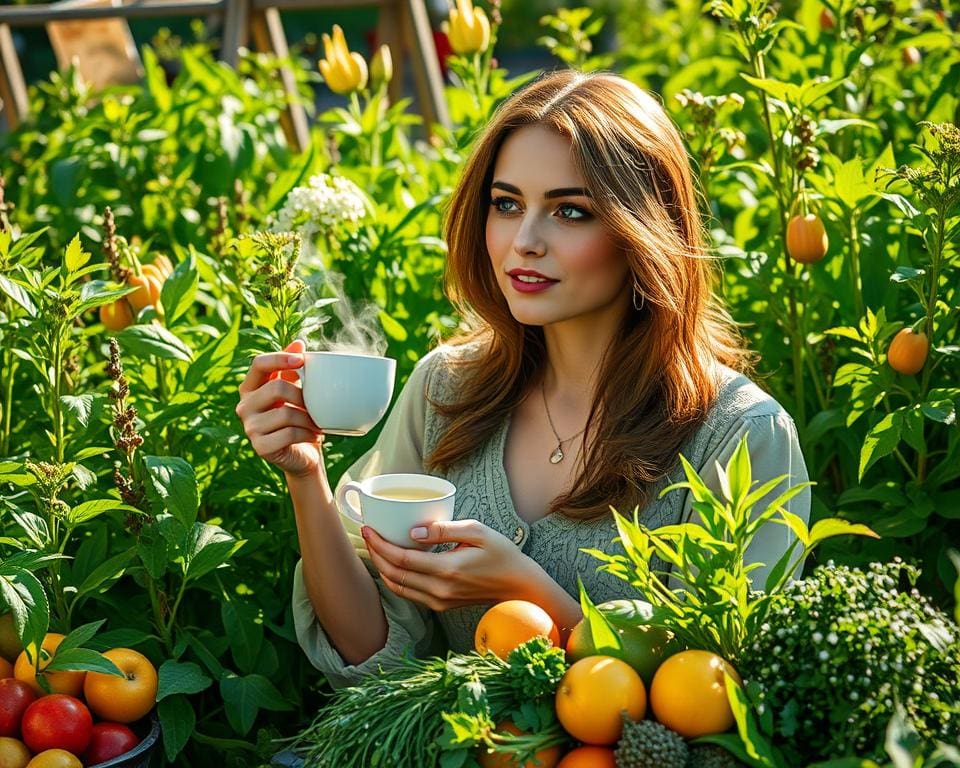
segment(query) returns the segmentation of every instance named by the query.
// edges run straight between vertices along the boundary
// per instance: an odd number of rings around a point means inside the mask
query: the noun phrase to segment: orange
[[[129,304],[125,299],[120,299],[109,304],[101,305],[99,309],[99,318],[102,324],[110,331],[118,331],[122,330],[130,325],[134,323],[134,316]]]
[[[674,655],[663,662],[655,674],[650,693],[651,709],[656,720],[688,739],[706,735],[722,733],[734,725],[735,720],[727,696],[725,684],[725,674],[729,674],[738,684],[742,684],[741,678],[730,663],[714,653],[703,650],[687,650]]]
[[[41,645],[39,664],[39,674],[47,680],[52,693],[61,693],[80,698],[82,692],[86,672],[80,671],[60,671],[47,673],[43,671],[54,655],[55,651],[65,637],[59,633],[47,633]],[[14,676],[26,683],[41,697],[47,695],[48,691],[44,690],[37,680],[38,668],[27,656],[28,651],[24,650],[17,659],[14,668]]]
[[[511,755],[497,752],[489,752],[482,746],[477,756],[477,760],[481,768],[521,768],[520,764],[515,761]],[[542,749],[535,753],[534,757],[523,764],[522,768],[555,768],[562,752],[561,745]],[[497,725],[495,729],[495,733],[509,733],[517,736],[525,734],[512,721],[506,720]]]
[[[800,263],[809,264],[821,260],[826,254],[828,246],[828,238],[823,223],[819,217],[809,212],[806,216],[797,215],[791,218],[787,227],[786,244],[788,252],[791,258]]]
[[[917,333],[910,328],[904,328],[897,333],[889,345],[887,356],[888,362],[895,371],[907,375],[915,375],[923,369],[926,361],[929,349],[928,337],[922,332]]]
[[[131,723],[145,716],[155,705],[158,683],[157,671],[148,658],[134,650],[126,648],[115,648],[102,654],[111,661],[124,673],[124,677],[94,672],[87,673],[83,689],[88,706],[100,719],[122,723]]]
[[[589,745],[612,745],[619,739],[622,731],[622,712],[626,711],[628,716],[635,721],[642,719],[646,712],[646,691],[642,680],[638,673],[624,661],[607,656],[591,656],[576,662],[567,670],[558,687],[555,702],[557,718],[566,731],[575,738]]]
[[[83,768],[83,765],[79,758],[74,755],[70,752],[62,749],[50,749],[39,753],[31,759],[25,768]]]
[[[138,290],[125,297],[132,308],[135,315],[143,309],[148,306],[156,306],[159,300],[163,280],[158,271],[155,267],[148,272],[145,266],[141,275],[130,275],[127,279],[128,286],[137,286]]]
[[[481,618],[475,632],[475,649],[483,655],[490,651],[505,661],[510,652],[523,643],[539,635],[548,637],[554,646],[560,646],[559,631],[549,614],[534,603],[521,600],[509,600],[493,605]]]
[[[25,768],[31,759],[31,754],[29,750],[23,742],[15,738],[7,737],[0,737],[0,768]]]
[[[12,613],[6,613],[0,616],[0,656],[12,662],[16,660],[23,648],[22,644],[16,630],[15,621]]]
[[[571,751],[558,763],[557,768],[616,768],[614,749],[598,746],[582,746]]]
[[[14,677],[14,671],[13,664],[5,658],[0,657],[0,679],[10,678]]]

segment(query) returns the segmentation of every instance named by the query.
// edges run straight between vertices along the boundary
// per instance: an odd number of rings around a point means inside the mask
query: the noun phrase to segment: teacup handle
[[[347,499],[347,493],[351,491],[355,491],[359,494],[363,492],[360,483],[353,481],[348,481],[341,486],[337,492],[336,500],[338,508],[350,519],[360,525],[364,524],[362,517],[362,512],[353,506]]]

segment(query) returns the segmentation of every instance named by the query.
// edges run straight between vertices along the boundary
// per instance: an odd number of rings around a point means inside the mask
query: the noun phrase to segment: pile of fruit
[[[57,633],[47,633],[38,655],[22,650],[12,659],[16,648],[7,643],[0,646],[0,731],[0,768],[89,768],[122,755],[135,748],[142,740],[129,725],[143,718],[152,710],[156,699],[158,675],[151,661],[138,652],[127,648],[114,648],[102,654],[123,672],[123,676],[73,670],[47,671],[64,636]]]
[[[499,751],[482,752],[477,759],[483,768],[506,768],[513,766],[549,768],[653,768],[680,768],[703,765],[738,765],[731,755],[714,747],[689,745],[686,740],[727,732],[735,722],[726,691],[726,676],[741,684],[740,677],[730,663],[710,651],[681,648],[670,631],[645,625],[652,609],[642,600],[614,600],[597,607],[619,638],[619,648],[599,646],[585,618],[570,633],[565,647],[569,667],[555,690],[555,715],[561,726],[577,744],[565,754],[561,744],[538,752],[534,761],[521,763]],[[537,605],[515,599],[497,604],[485,613],[476,629],[475,646],[479,654],[491,652],[505,660],[513,649],[535,636],[545,636],[559,646],[559,632],[550,616]]]

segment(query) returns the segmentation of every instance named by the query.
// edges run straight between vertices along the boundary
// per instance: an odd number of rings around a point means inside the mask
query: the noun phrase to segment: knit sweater
[[[456,486],[454,519],[476,519],[509,538],[573,597],[578,598],[577,578],[579,574],[592,601],[642,597],[632,585],[597,568],[600,562],[582,549],[595,549],[611,554],[622,554],[611,514],[592,520],[577,520],[555,512],[528,523],[515,512],[502,457],[510,422],[508,415],[484,444],[443,476]],[[477,605],[437,612],[395,595],[380,581],[366,551],[357,524],[341,514],[341,520],[357,552],[375,577],[389,629],[385,647],[358,665],[346,664],[328,639],[307,597],[299,561],[294,574],[293,611],[297,640],[313,665],[336,687],[353,684],[408,652],[418,656],[450,650],[461,652],[473,648],[475,627],[488,605]],[[790,486],[808,480],[793,421],[783,408],[748,378],[728,368],[719,367],[719,392],[705,419],[680,451],[715,493],[721,494],[716,464],[725,465],[746,432],[754,480],[762,483],[781,475],[789,475]],[[471,354],[470,347],[443,346],[421,359],[398,397],[374,446],[348,469],[339,482],[389,473],[425,473],[424,458],[430,455],[445,426],[443,418],[428,402],[450,402],[456,390],[456,371],[449,363],[460,355]],[[685,478],[679,465],[658,483],[639,519],[650,528],[688,521],[693,514],[690,493],[680,489],[659,498],[659,490]],[[770,524],[763,527],[747,552],[747,561],[765,564],[750,574],[757,588],[795,538],[786,525]],[[785,508],[808,522],[811,496],[807,488],[788,502]],[[755,508],[759,510],[787,487],[786,479]]]

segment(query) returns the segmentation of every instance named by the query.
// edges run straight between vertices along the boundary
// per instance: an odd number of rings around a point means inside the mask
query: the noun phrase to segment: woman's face
[[[595,321],[606,315],[620,317],[631,300],[632,283],[624,256],[595,215],[595,203],[587,194],[585,182],[575,165],[569,140],[544,126],[529,125],[515,131],[506,138],[495,161],[486,226],[486,244],[496,278],[515,319],[522,324],[544,326],[577,318]]]

